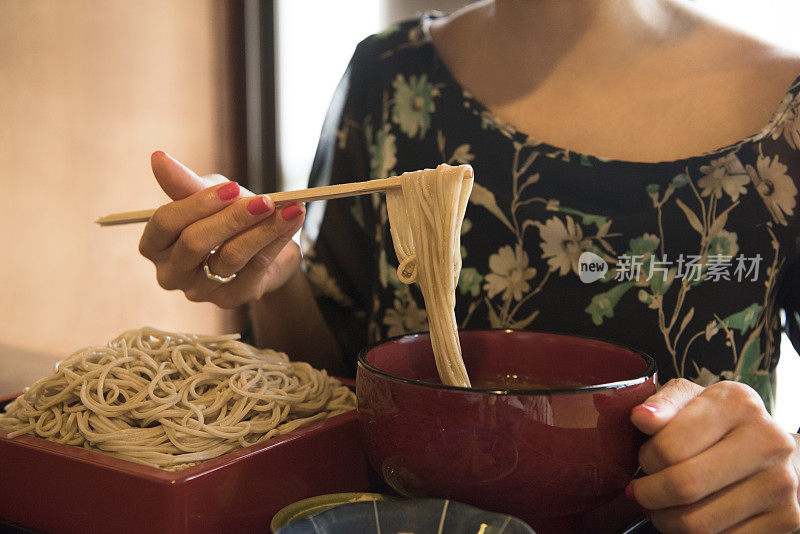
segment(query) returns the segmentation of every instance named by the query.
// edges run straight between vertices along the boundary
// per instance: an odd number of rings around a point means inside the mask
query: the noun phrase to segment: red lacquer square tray
[[[7,437],[8,431],[0,430],[0,518],[24,526],[52,533],[125,532],[171,533],[268,532],[271,518],[283,506],[307,497],[329,493],[369,490],[374,484],[368,462],[360,444],[356,413],[352,411],[308,426],[281,437],[224,455],[177,472],[170,472],[76,447],[59,444],[31,436]],[[0,407],[13,397],[0,397]]]

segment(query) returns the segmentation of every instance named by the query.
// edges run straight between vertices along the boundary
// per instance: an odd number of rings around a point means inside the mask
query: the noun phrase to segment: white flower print
[[[454,160],[461,164],[467,164],[474,160],[475,156],[470,151],[470,144],[462,144],[456,148],[452,156],[452,160]]]
[[[383,318],[384,325],[388,326],[387,335],[390,337],[401,335],[408,333],[423,331],[427,329],[427,316],[425,308],[419,308],[416,302],[412,297],[403,302],[394,298],[393,309],[387,309]]]
[[[784,226],[788,224],[785,215],[792,216],[796,202],[797,188],[787,173],[787,166],[779,162],[777,156],[772,158],[759,155],[755,169],[747,164],[747,171],[753,184],[776,222]]]
[[[735,154],[731,153],[724,157],[710,161],[710,165],[701,166],[699,170],[706,175],[698,180],[698,184],[702,189],[702,196],[706,197],[713,194],[718,199],[723,196],[723,192],[728,194],[733,202],[738,201],[739,195],[747,193],[745,185],[750,181],[744,167]]]
[[[485,110],[480,113],[483,129],[493,128],[497,130],[505,136],[509,138],[513,138],[517,131],[514,127],[501,119],[491,112]],[[471,99],[472,95],[465,90],[463,91],[465,99]]]
[[[518,243],[514,249],[508,245],[501,247],[497,253],[491,255],[489,259],[489,265],[492,272],[486,275],[484,287],[490,299],[500,293],[503,293],[501,299],[506,300],[512,298],[518,301],[522,299],[524,293],[530,290],[529,280],[535,277],[537,271],[529,265],[529,256]]]
[[[558,270],[561,277],[567,274],[571,270],[578,275],[578,260],[581,254],[591,247],[591,239],[584,239],[582,229],[570,216],[566,216],[566,224],[556,216],[547,220],[545,224],[535,223],[539,228],[542,241],[541,246],[543,252],[542,257],[547,258],[551,271]]]

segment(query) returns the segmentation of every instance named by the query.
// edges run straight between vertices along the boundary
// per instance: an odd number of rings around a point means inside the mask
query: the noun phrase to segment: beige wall
[[[163,291],[156,285],[153,266],[137,254],[137,245],[142,226],[99,228],[91,221],[108,212],[145,208],[165,202],[149,170],[149,154],[156,149],[166,150],[203,173],[234,168],[231,148],[222,137],[231,127],[229,94],[220,64],[226,53],[222,23],[226,3],[212,0],[3,0],[0,4],[0,290],[0,395],[43,372],[51,362],[82,346],[101,343],[125,329],[147,324],[168,329],[208,332],[229,328],[222,314],[212,306],[188,303],[181,293]]]

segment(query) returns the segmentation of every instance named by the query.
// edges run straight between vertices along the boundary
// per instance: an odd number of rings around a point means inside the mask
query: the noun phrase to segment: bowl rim
[[[643,359],[647,364],[647,368],[640,374],[632,378],[611,382],[566,388],[540,389],[507,389],[485,388],[468,388],[434,383],[416,379],[401,377],[380,369],[367,362],[366,355],[373,349],[381,345],[404,338],[430,336],[429,332],[416,332],[403,334],[386,338],[362,348],[357,357],[357,365],[372,373],[395,382],[439,390],[492,395],[540,396],[582,393],[619,389],[636,385],[646,382],[651,376],[657,381],[657,365],[655,359],[643,352],[635,350],[623,344],[592,336],[565,333],[541,330],[518,330],[500,328],[494,329],[458,330],[464,332],[478,333],[482,332],[495,333],[510,333],[517,332],[521,333],[542,334],[569,337],[600,342],[629,351]]]

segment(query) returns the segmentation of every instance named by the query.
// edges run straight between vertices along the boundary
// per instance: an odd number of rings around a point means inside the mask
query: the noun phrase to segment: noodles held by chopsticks
[[[269,350],[261,350],[238,341],[238,335],[198,335],[166,332],[151,328],[126,331],[106,346],[84,348],[58,364],[53,374],[38,381],[6,407],[5,413],[0,413],[0,428],[11,430],[9,437],[31,434],[53,441],[100,451],[122,458],[167,469],[181,468],[294,430],[302,426],[355,408],[354,394],[335,379],[303,362],[291,362],[285,354]]]
[[[401,189],[387,191],[387,208],[394,247],[399,261],[398,276],[403,283],[410,284],[416,281],[422,292],[428,316],[431,341],[438,373],[443,384],[470,388],[470,382],[462,359],[455,313],[455,292],[461,268],[460,235],[467,204],[474,182],[473,170],[470,165],[451,166],[442,164],[435,168],[401,174]]]

